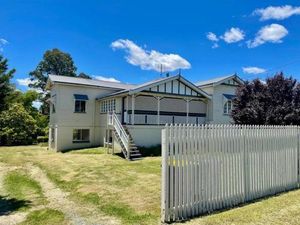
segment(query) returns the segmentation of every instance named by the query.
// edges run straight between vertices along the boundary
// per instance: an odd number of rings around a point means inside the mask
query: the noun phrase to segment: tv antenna
[[[164,65],[160,64],[160,77],[164,76],[163,75],[163,66]]]

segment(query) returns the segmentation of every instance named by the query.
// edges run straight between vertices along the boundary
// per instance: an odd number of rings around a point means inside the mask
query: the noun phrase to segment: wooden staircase
[[[127,134],[129,138],[129,157],[125,147],[121,139],[116,131],[117,130],[113,130],[114,135],[116,139],[120,145],[122,149],[123,155],[124,153],[125,158],[129,158],[131,160],[137,160],[142,158],[142,156],[140,152],[135,144],[133,139],[127,127],[123,126],[123,127]]]
[[[142,156],[140,152],[135,144],[133,139],[127,127],[122,125],[117,116],[115,113],[113,113],[108,115],[108,125],[113,129],[113,133],[116,140],[120,145],[123,153],[126,159],[131,160],[137,160],[142,158]]]

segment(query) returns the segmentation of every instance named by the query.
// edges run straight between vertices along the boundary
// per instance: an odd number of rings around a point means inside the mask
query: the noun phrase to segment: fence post
[[[243,142],[242,144],[243,148],[244,160],[244,200],[245,202],[248,201],[249,197],[249,178],[249,174],[248,159],[249,155],[246,143],[246,136],[248,132],[248,127],[246,124],[245,126],[241,126],[242,138]]]
[[[164,222],[169,222],[168,217],[169,219],[168,212],[168,206],[167,206],[169,201],[168,196],[168,182],[169,178],[168,173],[168,156],[167,139],[169,138],[168,135],[168,125],[166,125],[164,129],[162,129],[161,141],[162,145],[161,144],[162,156],[162,160],[161,165],[162,171],[161,190],[161,221]]]
[[[299,188],[300,184],[300,151],[299,147],[300,149],[299,142],[299,136],[300,138],[299,132],[299,128],[297,125],[297,165],[298,179],[298,183],[297,187]]]

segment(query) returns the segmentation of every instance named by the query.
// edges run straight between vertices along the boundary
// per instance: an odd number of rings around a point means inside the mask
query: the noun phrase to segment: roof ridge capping
[[[65,77],[77,79],[91,80],[95,81],[99,81],[109,83],[116,83],[123,84],[134,85],[136,84],[132,84],[121,82],[122,81],[117,82],[104,80],[92,78],[91,79],[82,77],[76,77],[66,76],[53,74],[49,74],[49,76],[52,76],[63,77],[61,76]]]
[[[112,96],[123,93],[128,92],[129,95],[132,95],[140,92],[144,90],[149,88],[154,87],[163,83],[174,80],[178,79],[183,83],[206,98],[211,99],[211,96],[206,92],[195,85],[191,82],[184,78],[182,75],[178,74],[179,75],[168,76],[170,77],[165,77],[153,80],[139,85],[135,86],[132,88],[115,93],[107,95],[108,96],[102,96],[102,98],[105,97]]]
[[[222,83],[223,82],[226,80],[234,78],[235,79],[239,82],[238,83],[242,84],[244,83],[243,79],[242,79],[235,73],[230,75],[214,78],[209,80],[199,81],[194,84],[199,87],[204,86],[208,86]]]
[[[136,86],[136,85],[119,82],[106,81],[95,79],[89,79],[80,77],[76,77],[64,76],[60,75],[50,74],[48,77],[47,84],[47,86],[49,89],[51,81],[52,82],[73,84],[76,85],[84,85],[89,86],[102,87],[120,89],[128,89],[133,87]]]

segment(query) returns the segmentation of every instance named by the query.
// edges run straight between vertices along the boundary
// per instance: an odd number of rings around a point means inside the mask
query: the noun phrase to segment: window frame
[[[104,113],[111,112],[116,110],[116,100],[115,98],[113,99],[109,99],[101,101],[100,106],[100,113]]]
[[[72,142],[75,143],[89,143],[90,141],[90,129],[82,129],[74,128],[72,131]],[[88,131],[88,136],[87,140],[85,139],[83,139],[83,131]],[[74,139],[74,133],[77,132],[79,131],[80,133],[79,132],[80,139]],[[75,134],[78,135],[78,134],[79,133]]]
[[[223,106],[223,114],[225,115],[229,115],[231,112],[233,108],[233,104],[232,99],[231,101],[230,99],[226,101]],[[230,108],[229,106],[230,104]]]
[[[74,113],[86,113],[87,111],[87,100],[84,100],[74,99]],[[76,111],[76,103],[77,101],[80,102],[79,107],[80,105],[80,111]],[[84,111],[82,111],[82,105],[81,104],[83,101],[84,103]]]

